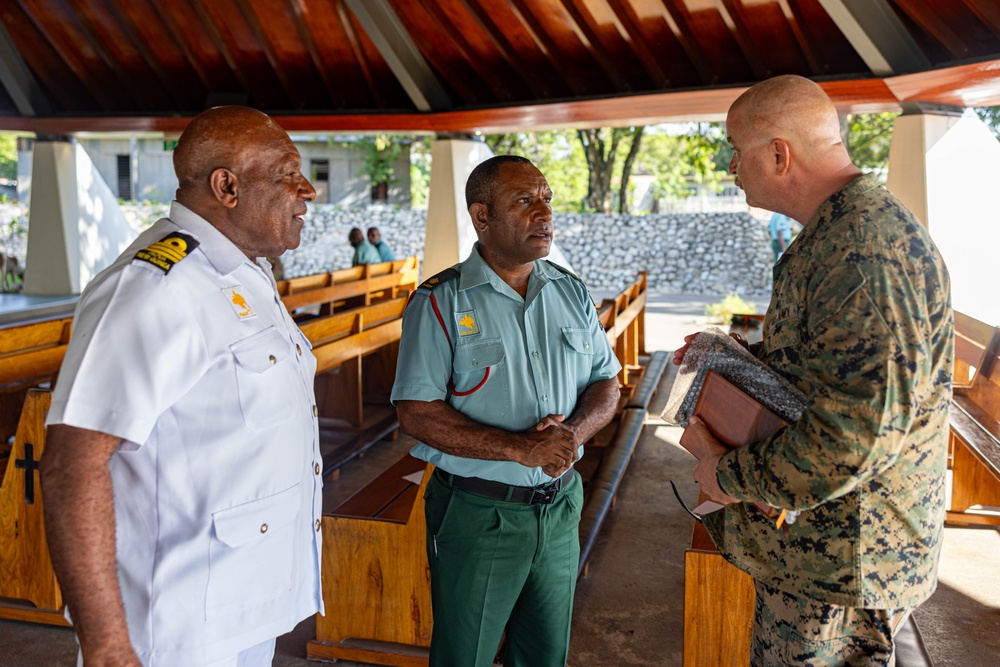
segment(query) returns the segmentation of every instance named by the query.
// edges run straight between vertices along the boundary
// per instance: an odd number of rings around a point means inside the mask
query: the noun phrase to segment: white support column
[[[493,152],[485,143],[467,138],[450,138],[440,137],[435,139],[433,144],[423,265],[421,269],[422,277],[426,279],[466,258],[477,239],[465,201],[465,184],[468,177],[477,165],[493,156]]]
[[[31,180],[29,232],[27,250],[24,293],[30,295],[63,295],[78,294],[96,274],[111,263],[136,236],[117,203],[116,199],[83,148],[69,137],[39,137],[34,144]]]
[[[469,255],[477,238],[465,200],[465,184],[472,171],[477,165],[493,156],[491,149],[483,142],[461,138],[436,138],[432,150],[432,169],[428,199],[428,208],[422,277],[426,279],[464,259]],[[553,242],[548,259],[568,269],[573,269],[557,245]]]
[[[1000,242],[1000,143],[972,110],[930,108],[914,104],[904,104],[904,113],[895,120],[891,145],[887,186],[931,232],[951,272],[954,309],[992,324],[1000,324],[1000,300],[995,296],[994,281],[996,249]]]

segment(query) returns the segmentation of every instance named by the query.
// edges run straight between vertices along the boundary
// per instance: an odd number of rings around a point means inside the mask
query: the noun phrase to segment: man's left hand
[[[700,443],[699,450],[704,452],[695,470],[694,476],[702,491],[713,501],[722,505],[727,505],[739,502],[724,492],[718,483],[717,474],[718,463],[722,456],[728,452],[729,448],[717,440],[711,433],[703,421],[694,415],[689,421],[685,435],[689,439],[694,439]]]

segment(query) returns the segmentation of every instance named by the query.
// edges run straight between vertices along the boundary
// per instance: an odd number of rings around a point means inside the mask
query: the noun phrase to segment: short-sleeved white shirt
[[[118,573],[132,642],[144,664],[160,667],[199,665],[217,660],[291,630],[297,622],[323,608],[320,582],[322,477],[313,383],[316,364],[311,347],[282,306],[265,259],[254,263],[208,222],[174,201],[169,218],[158,221],[86,288],[77,307],[72,338],[55,389],[47,423],[68,425],[118,436],[124,440],[110,462],[115,501]],[[177,231],[195,238],[200,244],[168,270],[134,258],[136,253]]]

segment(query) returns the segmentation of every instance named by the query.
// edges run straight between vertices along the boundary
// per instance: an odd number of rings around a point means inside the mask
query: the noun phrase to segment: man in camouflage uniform
[[[714,439],[700,420],[692,419],[691,434],[714,452],[701,460],[694,474],[702,489],[726,508],[703,519],[724,557],[754,578],[757,595],[751,665],[893,665],[893,634],[910,612],[934,591],[944,518],[947,422],[951,393],[953,326],[948,272],[927,231],[895,197],[853,165],[842,142],[835,107],[818,85],[798,76],[783,76],[760,83],[743,94],[730,109],[726,127],[735,152],[730,166],[751,205],[779,211],[807,224],[774,267],[774,289],[757,357],[792,381],[810,400],[801,419],[769,439],[731,451]],[[751,504],[756,501],[800,512],[795,524],[779,529]],[[678,363],[687,346],[676,353]]]

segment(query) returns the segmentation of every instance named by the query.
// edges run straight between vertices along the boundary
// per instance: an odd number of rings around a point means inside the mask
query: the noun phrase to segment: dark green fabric
[[[428,558],[430,565],[434,623],[429,667],[487,667],[491,665],[502,636],[506,630],[506,667],[564,667],[567,659],[573,600],[579,556],[578,528],[583,499],[581,477],[574,473],[551,505],[528,505],[497,500],[451,488],[436,475],[428,482],[425,498]]]

